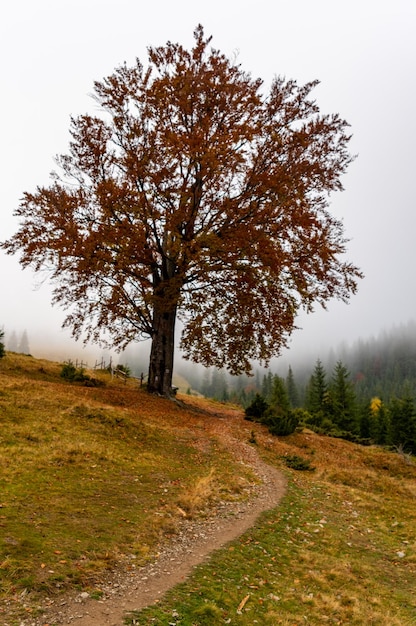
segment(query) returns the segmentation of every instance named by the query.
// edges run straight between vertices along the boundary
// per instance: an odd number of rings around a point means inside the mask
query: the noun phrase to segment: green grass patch
[[[292,471],[288,493],[278,508],[264,515],[254,529],[214,555],[206,564],[199,566],[187,582],[176,587],[167,594],[163,602],[131,615],[125,623],[138,625],[157,624],[162,626],[171,624],[201,626],[207,624],[271,625],[332,624],[395,626],[410,626],[416,623],[416,599],[414,593],[416,578],[416,509],[412,489],[416,474],[416,468],[402,468],[407,480],[401,475],[397,482],[396,468],[387,478],[384,493],[372,489],[374,482],[368,482],[364,471],[360,484],[352,486],[346,481],[334,480],[325,470],[319,475]],[[268,458],[279,463],[269,449]],[[390,482],[395,480],[400,492]]]

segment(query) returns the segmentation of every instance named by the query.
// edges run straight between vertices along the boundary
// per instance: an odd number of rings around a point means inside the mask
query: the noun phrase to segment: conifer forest
[[[301,367],[282,369],[278,362],[268,369],[257,369],[252,377],[246,376],[232,377],[222,370],[211,369],[194,378],[187,372],[192,388],[204,395],[222,401],[231,401],[242,405],[248,414],[248,418],[264,422],[276,434],[286,434],[300,423],[316,431],[352,440],[361,443],[386,445],[408,453],[416,453],[416,322],[409,322],[368,340],[359,340],[349,348],[343,347],[338,352],[333,349],[325,359],[317,357],[315,362],[303,363]]]

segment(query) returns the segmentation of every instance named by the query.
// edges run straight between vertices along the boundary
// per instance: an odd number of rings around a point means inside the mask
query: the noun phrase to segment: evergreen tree
[[[4,357],[5,353],[4,338],[4,330],[2,329],[0,329],[0,358]]]
[[[17,336],[15,331],[13,331],[10,336],[8,334],[7,339],[7,350],[11,352],[18,352],[18,343]]]
[[[328,400],[328,386],[326,380],[326,373],[321,362],[318,358],[313,373],[310,378],[307,390],[307,408],[311,414],[323,414],[326,412]]]
[[[201,386],[201,392],[205,397],[209,397],[210,393],[211,385],[211,372],[209,368],[205,368]]]
[[[284,379],[276,375],[273,378],[270,406],[265,412],[262,422],[267,425],[271,434],[278,436],[285,436],[294,432],[299,422],[299,418],[295,411],[292,411]]]
[[[218,400],[223,401],[228,401],[228,387],[226,378],[224,370],[215,368],[212,372],[211,382],[209,392],[209,396]]]
[[[368,435],[363,435],[361,431],[361,436],[370,437],[377,445],[387,445],[389,442],[389,434],[390,430],[389,423],[389,413],[381,399],[378,397],[373,397],[369,403],[367,403],[368,411],[368,418],[369,430]]]
[[[271,409],[275,415],[286,415],[290,410],[290,403],[286,388],[283,379],[276,375],[273,378],[271,394],[269,402]]]
[[[350,378],[350,374],[344,365],[338,360],[333,372],[330,389],[332,420],[341,430],[353,433],[357,432],[356,396]]]
[[[374,419],[372,413],[370,403],[366,403],[361,405],[359,412],[359,433],[361,438],[366,439],[370,439],[372,435],[370,435],[372,428],[372,420]]]
[[[267,375],[265,374],[262,381],[261,388],[261,394],[267,402],[270,402],[273,382],[273,376],[271,372],[272,371],[268,371]]]
[[[391,443],[397,447],[401,447],[406,451],[416,453],[416,414],[414,402],[410,396],[399,399],[396,398],[391,401],[389,408],[390,416],[390,431]]]
[[[292,408],[297,408],[300,406],[299,395],[298,391],[291,366],[289,366],[286,381],[286,387],[289,400]]]
[[[378,419],[377,436],[376,443],[380,445],[386,445],[390,443],[390,434],[391,430],[390,425],[390,415],[383,402],[378,409]]]
[[[268,410],[269,406],[263,397],[258,393],[257,393],[254,398],[250,405],[246,408],[245,413],[245,419],[251,421],[255,421],[262,422],[264,414]]]
[[[18,352],[24,354],[30,354],[30,350],[27,332],[25,329],[21,337],[18,348]]]

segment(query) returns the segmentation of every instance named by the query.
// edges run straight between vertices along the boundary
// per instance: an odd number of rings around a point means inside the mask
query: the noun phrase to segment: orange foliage
[[[64,325],[71,327],[74,335],[122,347],[144,335],[152,338],[148,388],[166,394],[171,386],[175,320],[179,314],[184,323],[181,346],[185,356],[206,365],[227,366],[234,374],[250,370],[250,360],[267,361],[285,345],[300,306],[312,311],[313,303],[325,304],[332,296],[346,300],[355,290],[360,271],[342,258],[346,244],[342,224],[327,212],[328,193],[342,188],[340,178],[352,159],[348,152],[347,123],[337,115],[322,115],[310,95],[317,81],[299,87],[295,81],[275,78],[267,95],[263,93],[262,80],[253,78],[211,46],[200,25],[195,31],[195,45],[190,51],[170,42],[164,47],[150,48],[147,69],[138,60],[133,67],[122,66],[101,82],[95,82],[95,98],[102,111],[101,117],[85,115],[72,119],[70,153],[57,159],[61,170],[50,187],[26,193],[16,213],[21,221],[20,230],[2,246],[9,253],[21,252],[21,263],[39,270],[47,268],[55,285],[54,302],[70,309]]]

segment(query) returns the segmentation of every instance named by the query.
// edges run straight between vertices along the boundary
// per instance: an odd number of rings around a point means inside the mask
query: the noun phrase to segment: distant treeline
[[[301,407],[307,404],[311,377],[318,361],[324,369],[326,377],[330,378],[337,363],[341,363],[347,369],[357,403],[365,403],[375,396],[388,403],[395,398],[411,396],[416,402],[416,321],[407,324],[383,333],[378,337],[367,340],[360,340],[349,348],[343,347],[337,352],[332,350],[326,359],[317,358],[304,364],[297,370],[289,366],[286,371],[282,371],[278,362],[275,370],[256,369],[252,377],[244,375],[237,377],[230,376],[226,372],[213,369],[202,371],[197,368],[183,372],[193,388],[203,394],[222,401],[229,400],[238,401],[244,406],[250,403],[255,394],[265,392],[272,376],[279,375],[289,387],[288,390],[295,407]]]
[[[379,338],[358,342],[349,349],[343,348],[338,356],[333,351],[324,363],[319,359],[305,367],[298,373],[289,366],[286,372],[277,374],[270,370],[256,370],[253,377],[243,376],[231,377],[224,371],[214,369],[205,371],[202,377],[196,375],[196,369],[193,375],[188,375],[192,388],[206,396],[222,401],[229,401],[240,404],[247,409],[259,395],[279,415],[295,410],[300,421],[318,430],[365,443],[376,443],[400,447],[416,453],[416,322],[383,333]]]
[[[20,334],[18,335],[15,330],[10,332],[6,331],[4,333],[4,340],[5,348],[7,351],[25,354],[30,354],[30,349],[28,335],[26,329]]]

